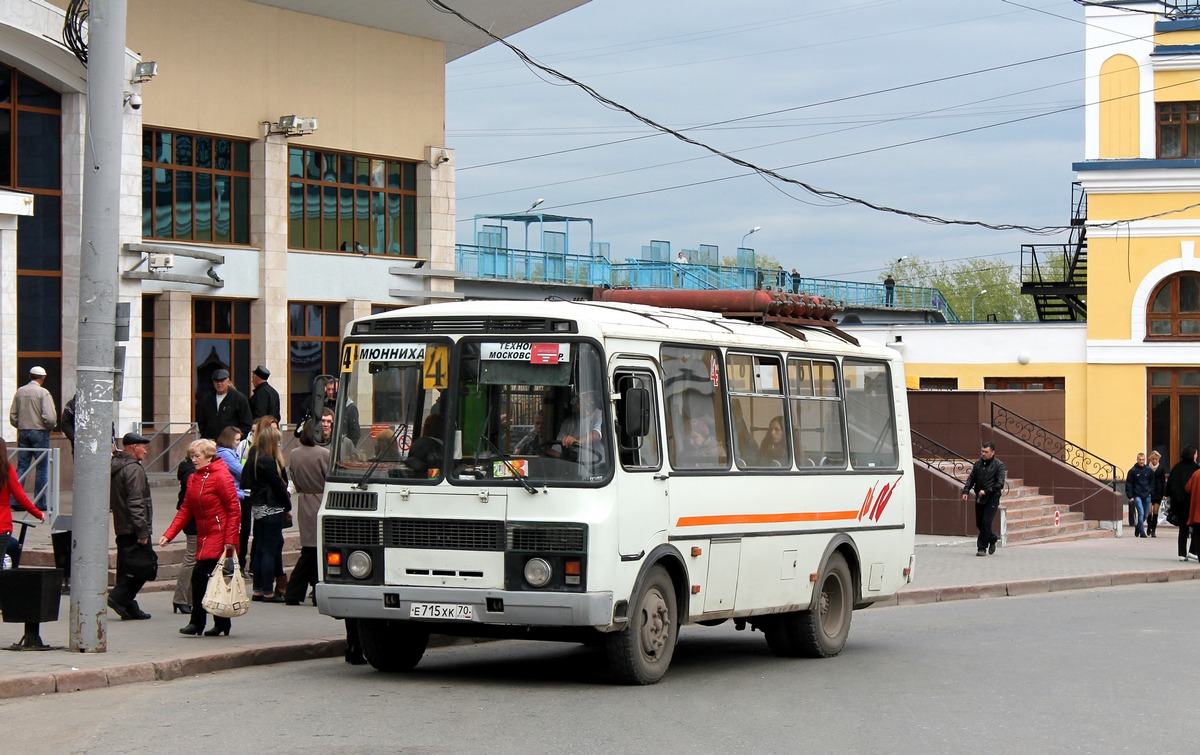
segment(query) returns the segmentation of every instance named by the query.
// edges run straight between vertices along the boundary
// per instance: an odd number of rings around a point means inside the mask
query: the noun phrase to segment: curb
[[[1071,576],[1046,579],[1031,579],[963,586],[948,586],[932,588],[903,589],[890,598],[873,604],[882,607],[915,605],[985,598],[1013,597],[1063,591],[1179,581],[1200,579],[1200,566],[1189,569],[1170,569]]]

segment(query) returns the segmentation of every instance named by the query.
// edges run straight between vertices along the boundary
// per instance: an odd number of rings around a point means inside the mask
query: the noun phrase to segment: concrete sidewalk
[[[139,595],[139,604],[154,616],[149,621],[123,621],[109,613],[106,653],[80,654],[63,649],[41,652],[5,652],[0,665],[0,698],[81,690],[144,681],[160,681],[243,666],[341,656],[344,649],[344,624],[319,614],[311,605],[254,604],[248,615],[233,620],[232,636],[208,638],[179,635],[178,629],[187,623],[187,616],[171,615],[171,592]],[[915,581],[886,604],[905,605],[964,599],[1012,596],[1036,593],[1200,578],[1200,563],[1177,561],[1175,528],[1162,526],[1163,537],[1153,539],[1123,538],[1004,548],[985,558],[976,557],[973,539],[918,536]],[[41,626],[41,637],[47,644],[63,646],[68,644],[69,598],[63,596],[59,621]],[[24,630],[21,624],[0,624],[0,648],[19,641]],[[462,640],[435,637],[430,648]],[[155,531],[164,529],[167,521],[156,518]]]

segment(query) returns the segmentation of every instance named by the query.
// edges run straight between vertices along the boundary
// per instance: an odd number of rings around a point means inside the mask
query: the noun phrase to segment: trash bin
[[[72,533],[69,529],[65,531],[52,532],[51,536],[55,567],[62,572],[62,586],[65,591],[69,587],[72,550]]]
[[[9,647],[10,650],[41,650],[52,649],[41,641],[39,626],[42,622],[58,620],[61,592],[62,572],[58,569],[30,568],[0,569],[0,609],[5,623],[25,623],[25,632],[21,641]]]

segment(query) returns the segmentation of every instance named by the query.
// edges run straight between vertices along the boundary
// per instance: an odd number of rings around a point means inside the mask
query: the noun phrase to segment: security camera
[[[142,106],[142,98],[140,94],[134,93],[127,96],[127,102],[131,109],[135,110],[140,110]]]

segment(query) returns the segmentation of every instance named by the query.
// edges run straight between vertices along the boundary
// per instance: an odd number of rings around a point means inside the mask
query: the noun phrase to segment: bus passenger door
[[[617,431],[615,441],[619,463],[615,477],[620,555],[626,557],[640,556],[652,548],[665,534],[668,521],[668,489],[663,467],[659,394],[657,375],[653,363],[641,360],[623,360],[614,368],[612,384],[619,397],[615,405]]]

